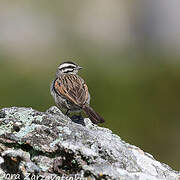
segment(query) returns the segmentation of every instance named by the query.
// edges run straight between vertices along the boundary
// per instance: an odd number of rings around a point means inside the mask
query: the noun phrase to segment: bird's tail
[[[82,108],[87,115],[94,124],[103,123],[104,122],[104,118],[103,118],[96,112],[87,104],[85,104]]]

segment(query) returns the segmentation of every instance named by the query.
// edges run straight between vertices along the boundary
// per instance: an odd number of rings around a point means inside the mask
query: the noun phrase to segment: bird
[[[103,123],[104,122],[104,118],[99,115],[90,105],[90,94],[88,90],[88,87],[83,79],[77,74],[82,67],[75,63],[71,61],[65,61],[58,66],[55,79],[52,81],[50,89],[51,95],[53,96],[55,103],[59,109],[67,111],[65,112],[66,116],[70,112],[79,112],[84,111],[87,116],[89,117],[93,124]]]

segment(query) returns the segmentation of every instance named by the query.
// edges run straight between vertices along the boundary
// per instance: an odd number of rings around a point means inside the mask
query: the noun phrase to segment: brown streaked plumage
[[[71,74],[66,74],[56,79],[55,84],[55,89],[56,91],[59,95],[64,97],[78,106],[82,108],[86,103],[88,100],[88,88],[86,84],[84,82],[83,84],[81,80],[77,75]]]

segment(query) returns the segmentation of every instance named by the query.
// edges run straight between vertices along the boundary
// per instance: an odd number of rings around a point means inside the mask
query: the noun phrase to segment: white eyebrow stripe
[[[73,71],[73,68],[66,68],[68,69],[64,69],[63,72],[69,71]]]
[[[76,67],[76,65],[69,63],[65,63],[59,66],[60,69],[65,67],[72,66]]]

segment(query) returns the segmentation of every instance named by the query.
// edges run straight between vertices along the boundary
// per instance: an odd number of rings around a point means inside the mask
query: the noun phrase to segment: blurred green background
[[[89,1],[78,0],[60,1],[35,0],[29,1],[16,1],[0,0],[0,82],[1,86],[0,91],[0,108],[14,106],[21,106],[32,107],[40,111],[44,111],[55,103],[50,95],[49,88],[50,84],[54,77],[57,66],[62,62],[66,60],[73,60],[85,68],[79,72],[88,84],[92,98],[91,105],[105,118],[106,122],[103,126],[109,128],[115,133],[119,135],[126,141],[137,146],[150,153],[158,160],[168,164],[176,170],[180,170],[180,143],[179,139],[180,135],[180,43],[180,23],[179,19],[180,15],[179,7],[180,1],[149,1],[139,0],[133,1],[117,0],[105,1],[101,0],[97,1],[93,0]]]

